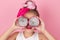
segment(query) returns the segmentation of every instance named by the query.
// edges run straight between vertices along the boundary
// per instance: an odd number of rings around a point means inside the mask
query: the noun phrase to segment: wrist
[[[42,32],[42,33],[46,33],[46,29],[45,28]]]

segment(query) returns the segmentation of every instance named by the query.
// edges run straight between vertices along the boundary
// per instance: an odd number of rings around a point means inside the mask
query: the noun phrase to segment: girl
[[[29,2],[31,2],[31,3],[26,3],[26,5],[24,6],[25,7],[19,10],[18,15],[17,15],[17,18],[14,20],[12,27],[11,27],[0,37],[0,40],[55,40],[55,38],[52,35],[47,32],[47,30],[45,29],[45,26],[43,20],[40,18],[38,11],[36,10],[36,7],[34,3],[31,7],[32,1],[29,1]],[[35,17],[41,21],[39,21],[39,25],[37,27],[31,27],[28,25],[26,27],[21,27],[21,25],[17,24],[18,22],[16,20],[20,18],[20,16],[23,16],[26,17],[27,19],[31,19],[32,17]],[[22,32],[15,32],[15,33],[11,34],[14,30],[18,29],[21,30]],[[33,25],[33,24],[30,24]],[[35,32],[38,31],[38,32]],[[27,1],[28,2],[28,1]],[[30,6],[29,6],[30,5]],[[37,21],[38,22],[38,21]],[[11,35],[10,34],[11,34]]]

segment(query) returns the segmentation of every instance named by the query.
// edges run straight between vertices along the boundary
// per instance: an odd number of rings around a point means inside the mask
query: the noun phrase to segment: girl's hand
[[[45,28],[45,25],[42,19],[38,17],[40,19],[41,23],[38,27],[34,28],[40,33],[41,32],[44,32]]]
[[[17,24],[16,21],[18,19],[14,19],[11,29],[16,30],[17,29],[21,30],[25,28],[23,27],[19,27],[21,26],[15,25]]]

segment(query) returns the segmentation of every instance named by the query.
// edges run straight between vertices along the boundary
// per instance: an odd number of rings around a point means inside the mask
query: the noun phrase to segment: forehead
[[[30,18],[37,15],[33,14],[35,13],[29,12],[23,15],[26,16],[24,17]]]

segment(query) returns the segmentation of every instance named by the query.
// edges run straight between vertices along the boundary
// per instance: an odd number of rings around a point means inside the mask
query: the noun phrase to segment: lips
[[[25,27],[28,29],[32,29],[32,27],[30,26]]]

